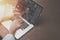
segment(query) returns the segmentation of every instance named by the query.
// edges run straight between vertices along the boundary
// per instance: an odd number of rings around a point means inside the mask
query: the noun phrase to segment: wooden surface
[[[35,27],[36,28],[34,28],[28,33],[19,40],[60,40],[60,10],[57,9],[60,9],[60,8],[59,4],[60,6],[59,2],[60,4],[59,0],[36,0],[41,4],[42,4],[44,8],[41,16],[40,25]]]

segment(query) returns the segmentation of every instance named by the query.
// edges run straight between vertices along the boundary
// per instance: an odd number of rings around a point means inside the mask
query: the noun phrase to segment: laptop
[[[22,37],[24,35],[36,25],[37,25],[40,20],[39,19],[40,18],[40,14],[41,14],[43,7],[41,6],[38,3],[32,0],[22,0],[22,3],[25,3],[21,5],[24,5],[25,9],[24,10],[25,10],[24,15],[21,17],[21,16],[19,16],[24,21],[23,25],[21,25],[21,27],[16,31],[15,35],[16,39],[18,39]],[[2,23],[9,30],[11,24],[12,24],[12,21],[11,20],[9,20]],[[7,24],[10,24],[7,26]],[[19,4],[19,3],[18,4]],[[38,20],[39,20],[39,21]]]
[[[31,0],[20,0],[23,2],[20,2],[25,4],[23,4],[25,8],[24,11],[25,9],[25,11],[23,16],[21,17],[20,17],[24,22],[22,26],[21,25],[21,29],[17,30],[17,31],[15,35],[15,36],[18,40],[20,38],[30,30],[36,25],[37,25],[40,20],[39,20],[43,7],[36,2],[37,1]]]

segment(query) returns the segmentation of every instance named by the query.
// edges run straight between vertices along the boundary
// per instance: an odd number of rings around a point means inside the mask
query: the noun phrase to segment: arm
[[[22,20],[21,19],[17,19],[15,20],[14,20],[12,24],[10,29],[9,34],[8,34],[2,39],[5,40],[15,40],[14,35],[14,34],[18,28],[22,25],[21,22],[22,24]]]

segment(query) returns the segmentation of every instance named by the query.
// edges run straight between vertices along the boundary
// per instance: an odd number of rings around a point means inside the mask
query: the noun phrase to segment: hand
[[[14,34],[19,27],[21,26],[23,21],[20,19],[15,19],[12,24],[9,31],[11,34]]]
[[[12,16],[12,20],[14,20],[12,24],[9,32],[13,34],[14,34],[17,29],[22,25],[22,20],[17,16],[21,16],[25,13],[21,13],[16,11],[13,17]]]

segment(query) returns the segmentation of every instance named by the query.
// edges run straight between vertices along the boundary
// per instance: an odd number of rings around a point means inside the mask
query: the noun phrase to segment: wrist
[[[16,29],[15,28],[11,28],[9,31],[10,34],[14,34],[16,31]]]

